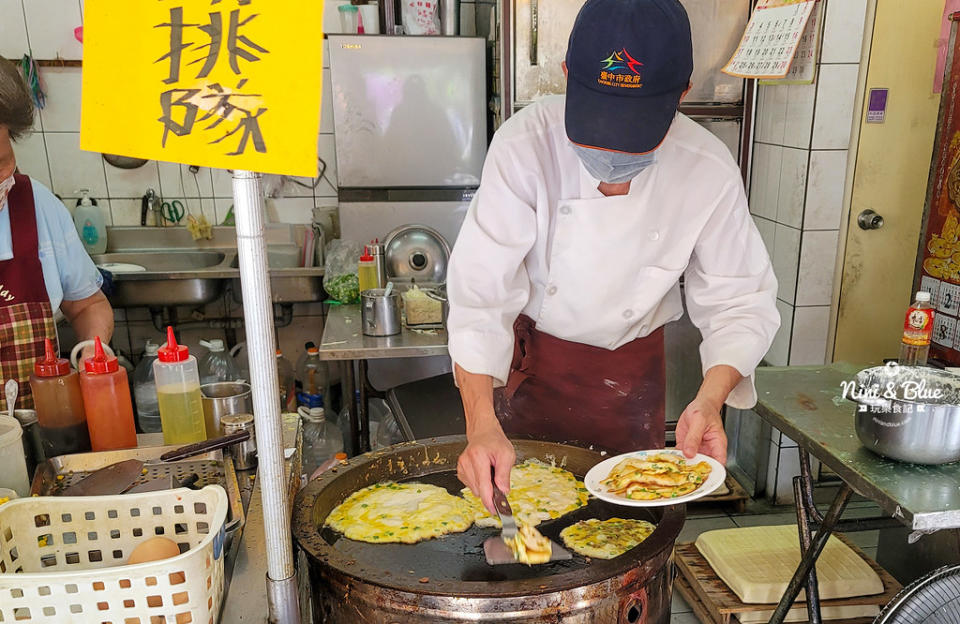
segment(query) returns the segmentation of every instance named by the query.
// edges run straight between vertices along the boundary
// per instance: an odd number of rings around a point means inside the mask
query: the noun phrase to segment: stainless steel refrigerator
[[[340,229],[343,238],[363,241],[380,238],[399,225],[418,223],[437,229],[452,247],[470,201],[479,183],[487,144],[487,109],[486,44],[484,38],[427,36],[330,35],[329,39],[332,100],[339,195]],[[449,360],[444,357],[392,362],[388,359],[370,363],[370,380],[380,389],[450,371]]]

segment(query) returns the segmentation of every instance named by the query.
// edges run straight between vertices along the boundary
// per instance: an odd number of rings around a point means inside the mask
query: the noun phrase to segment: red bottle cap
[[[158,351],[158,357],[161,362],[168,363],[175,363],[184,361],[189,358],[189,350],[187,346],[177,344],[172,326],[168,326],[167,331],[167,342],[165,346],[161,347]]]
[[[103,374],[115,372],[119,369],[118,360],[116,357],[108,357],[104,352],[101,340],[98,335],[94,340],[95,356],[88,358],[84,361],[84,368],[87,373],[92,374]]]
[[[45,341],[45,357],[35,363],[35,373],[37,377],[54,377],[66,375],[70,373],[70,361],[64,358],[58,358],[53,346],[52,340],[48,338]]]
[[[369,246],[365,246],[363,254],[360,258],[360,261],[372,262],[374,259],[369,250]]]

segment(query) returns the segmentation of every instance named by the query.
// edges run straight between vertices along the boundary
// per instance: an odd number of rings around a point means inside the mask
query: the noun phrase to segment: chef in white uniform
[[[464,405],[468,444],[458,463],[458,476],[492,509],[491,471],[499,488],[507,492],[514,451],[505,434],[591,444],[618,452],[664,446],[664,393],[663,326],[683,316],[679,280],[684,278],[687,310],[703,337],[700,349],[704,380],[696,397],[679,417],[676,445],[691,457],[699,451],[725,462],[726,439],[720,413],[723,404],[747,409],[757,402],[752,375],[771,343],[780,321],[775,305],[777,286],[767,251],[750,216],[739,169],[722,141],[677,111],[692,74],[692,45],[688,17],[678,0],[587,0],[573,27],[566,56],[567,95],[543,98],[511,117],[494,136],[484,167],[481,184],[459,235],[449,267],[449,348]]]

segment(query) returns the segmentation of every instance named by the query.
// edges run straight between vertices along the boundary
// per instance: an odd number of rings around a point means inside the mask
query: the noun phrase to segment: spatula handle
[[[228,447],[247,440],[250,438],[250,431],[241,431],[236,433],[185,446],[166,453],[160,456],[160,460],[166,462],[171,461],[175,461],[187,458],[203,453]]]

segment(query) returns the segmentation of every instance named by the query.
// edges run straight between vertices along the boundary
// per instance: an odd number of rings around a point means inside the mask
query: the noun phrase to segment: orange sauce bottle
[[[80,383],[92,450],[102,451],[137,447],[137,443],[132,404],[126,369],[120,368],[116,357],[107,357],[103,350],[100,338],[95,337],[95,356],[84,360],[84,369],[80,374]]]

